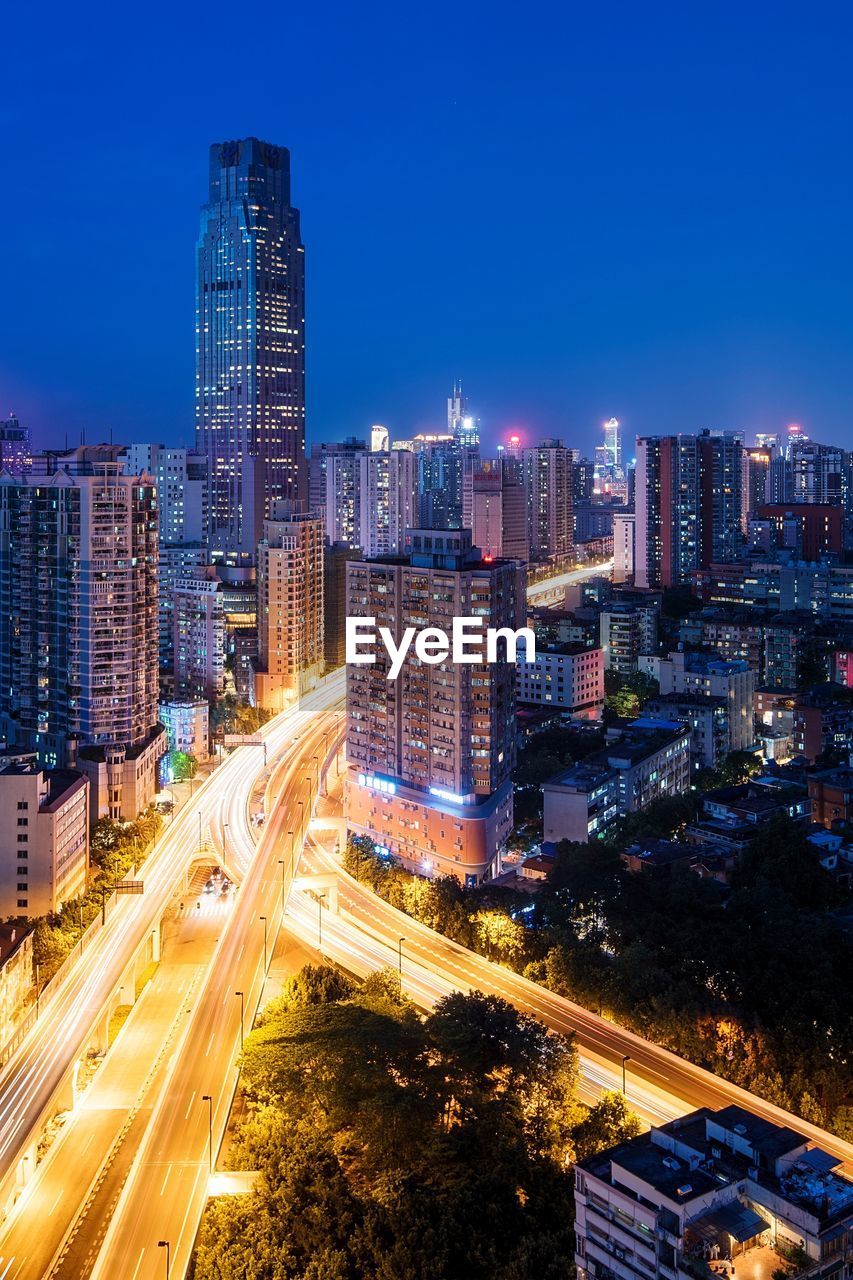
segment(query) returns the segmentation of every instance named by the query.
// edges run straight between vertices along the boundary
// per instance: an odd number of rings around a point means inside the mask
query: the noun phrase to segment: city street
[[[289,885],[293,840],[297,851],[317,792],[318,766],[331,747],[339,720],[339,694],[333,684],[295,714],[292,727],[299,735],[299,748],[286,763],[278,806],[263,828],[256,855],[241,886],[206,977],[173,1052],[170,1076],[153,1112],[147,1134],[134,1163],[92,1273],[98,1280],[158,1278],[164,1274],[163,1242],[168,1240],[173,1276],[184,1275],[206,1199],[208,1178],[226,1125],[237,1078],[237,1064],[242,1035],[250,1030],[265,981],[266,961],[272,954]]]

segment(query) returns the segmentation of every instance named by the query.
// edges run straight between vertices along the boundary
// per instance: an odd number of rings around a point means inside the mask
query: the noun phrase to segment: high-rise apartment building
[[[361,551],[341,543],[326,543],[324,557],[325,562],[323,592],[324,618],[324,654],[326,671],[332,671],[345,663],[345,638],[347,603],[346,580],[347,566],[350,561],[361,559]]]
[[[342,543],[352,548],[358,547],[361,534],[361,472],[360,459],[367,454],[365,442],[350,438],[342,442],[320,446],[325,452],[323,463],[324,469],[324,491],[322,503],[311,507],[312,514],[318,514],[319,505],[324,508],[326,537],[330,544]],[[386,456],[384,451],[377,451],[382,457]],[[380,462],[377,467],[382,470]]]
[[[523,465],[527,496],[530,558],[540,560],[571,557],[574,551],[573,515],[573,475],[571,453],[559,440],[551,439],[523,450]]]
[[[124,475],[117,447],[101,445],[35,458],[31,470],[21,478],[0,477],[0,720],[11,744],[36,753],[40,765],[77,767],[89,776],[92,817],[135,818],[156,793],[156,763],[165,750],[165,735],[158,719],[158,563],[156,487],[150,475]]]
[[[301,240],[299,213],[291,204],[289,151],[252,137],[211,146],[209,200],[202,210],[197,255],[196,386],[197,449],[209,458],[211,544],[214,549],[250,560],[263,534],[263,523],[278,500],[307,498],[305,451],[304,251]]]
[[[226,621],[222,585],[213,566],[205,566],[176,580],[172,595],[174,692],[178,699],[206,699],[210,702],[222,694],[225,684]]]
[[[154,480],[157,488],[158,522],[158,536],[160,545],[207,543],[209,535],[209,461],[207,456],[184,448],[175,448],[157,443],[139,443],[128,446],[120,456],[125,472],[130,475],[149,474]]]
[[[502,559],[516,559],[526,563],[529,557],[528,526],[526,492],[518,466],[513,459],[500,458],[496,460],[483,460],[476,469],[469,470],[464,477],[463,526],[471,529],[474,545],[480,548],[485,558]]]
[[[512,788],[510,778],[515,756],[515,664],[508,662],[455,663],[449,658],[428,665],[409,652],[397,679],[389,679],[390,660],[385,647],[378,645],[373,664],[347,666],[347,752],[349,764],[346,798],[348,828],[368,835],[408,865],[427,875],[451,874],[466,883],[474,883],[487,873],[512,826]],[[350,563],[347,578],[348,616],[374,619],[374,627],[386,626],[398,642],[406,628],[438,627],[451,633],[454,617],[479,617],[484,627],[518,629],[524,619],[524,572],[515,561],[482,561],[472,547],[470,531],[410,531],[406,555]]]
[[[417,457],[412,451],[393,449],[388,452],[364,453],[359,456],[359,534],[358,543],[367,557],[398,554],[404,550],[406,530],[418,524],[417,487]]]
[[[264,527],[264,535],[257,552],[258,578],[258,656],[254,679],[254,703],[273,712],[282,710],[311,688],[324,672],[324,539],[322,521],[288,503],[280,503]]]
[[[742,443],[738,434],[703,432],[699,434],[638,438],[635,507],[635,585],[642,587],[667,587],[686,582],[691,572],[702,566],[735,560],[741,544],[742,500]]]
[[[157,495],[159,555],[159,661],[163,675],[172,670],[174,657],[174,632],[173,593],[178,579],[195,573],[196,569],[209,563],[209,508],[208,457],[184,448],[175,448],[157,443],[137,443],[127,447],[120,456],[124,472],[129,475],[148,474],[155,480]]]

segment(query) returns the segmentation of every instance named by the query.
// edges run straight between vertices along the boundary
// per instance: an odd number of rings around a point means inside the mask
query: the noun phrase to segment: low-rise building
[[[690,729],[684,724],[641,718],[614,732],[614,739],[602,749],[543,784],[544,808],[543,836],[546,841],[568,840],[586,842],[592,837],[600,837],[618,817],[644,809],[658,798],[681,794],[688,789],[690,774]]]
[[[494,874],[498,870],[500,852],[512,829],[512,783],[507,781],[489,796],[457,796],[433,786],[425,792],[393,778],[351,771],[347,791],[347,825],[349,832],[370,837],[379,848],[398,860],[408,869],[431,878],[451,875],[467,886],[472,886]]]
[[[75,770],[40,770],[33,756],[8,759],[0,768],[0,808],[7,816],[0,828],[0,917],[35,917],[58,911],[64,902],[85,892],[89,857],[89,785],[85,775]]]
[[[799,694],[793,708],[793,727],[792,732],[795,752],[814,762],[825,752],[836,752],[845,756],[853,747],[853,705],[840,699],[841,692],[837,685],[827,684],[815,686]]]
[[[685,838],[692,844],[723,846],[739,854],[745,850],[761,828],[779,816],[784,816],[800,824],[808,823],[811,813],[811,805],[805,785],[770,776],[763,776],[741,785],[719,788],[705,793],[702,798],[702,809],[699,818],[687,828]]]
[[[810,1278],[846,1280],[853,1272],[850,1241],[853,1224],[853,1183],[838,1170],[840,1162],[794,1129],[770,1122],[735,1104],[717,1111],[705,1107],[576,1164],[576,1266],[579,1280],[637,1280],[641,1277],[684,1280],[713,1275],[708,1261],[735,1259],[735,1274],[762,1275],[788,1269],[786,1259],[799,1251],[805,1255]],[[739,1261],[750,1269],[738,1272]]]
[[[183,753],[193,757],[199,763],[205,762],[210,755],[209,705],[205,700],[195,701],[173,701],[160,704],[160,716],[166,730],[169,750]]]
[[[807,777],[808,794],[811,804],[811,815],[812,821],[830,829],[836,823],[849,824],[853,819],[853,769],[846,768],[819,771]]]
[[[554,705],[571,714],[586,719],[600,719],[604,700],[604,679],[603,656],[600,648],[588,648],[582,645],[563,644],[538,649],[532,662],[518,661],[516,668],[517,702],[540,705]]]

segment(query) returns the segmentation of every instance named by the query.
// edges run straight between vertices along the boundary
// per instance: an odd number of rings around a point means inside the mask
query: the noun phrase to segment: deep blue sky
[[[722,426],[765,431],[797,419],[815,436],[853,445],[853,312],[850,47],[853,10],[842,4],[445,4],[200,5],[18,7],[3,29],[2,119],[0,405],[29,420],[40,443],[89,438],[192,440],[194,246],[210,141],[253,133],[292,149],[294,201],[302,211],[308,277],[308,440],[361,431],[378,419],[398,434],[441,423],[449,381],[460,374],[489,434],[517,427],[590,448],[599,422],[615,412],[630,433]]]

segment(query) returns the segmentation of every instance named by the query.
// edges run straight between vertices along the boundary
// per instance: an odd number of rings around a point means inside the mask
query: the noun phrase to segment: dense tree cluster
[[[396,906],[478,952],[509,965],[588,1008],[604,1012],[648,1038],[810,1120],[849,1136],[853,1129],[853,951],[833,912],[848,899],[817,862],[813,848],[795,825],[783,817],[760,832],[741,862],[729,894],[687,869],[631,875],[620,862],[619,850],[637,836],[673,833],[690,818],[695,799],[677,796],[626,820],[611,842],[560,845],[558,860],[529,911],[519,910],[526,897],[494,888],[464,889],[452,880],[425,882],[375,856],[369,841],[347,851],[347,866]]]
[[[38,981],[42,984],[51,978],[81,938],[81,923],[85,929],[102,910],[104,898],[112,895],[116,881],[124,879],[141,858],[163,823],[153,806],[132,823],[120,823],[105,819],[98,820],[91,834],[89,886],[84,896],[65,902],[60,911],[40,919],[36,925],[33,938],[34,964],[38,966]]]
[[[255,733],[271,718],[272,712],[255,706],[231,693],[226,693],[212,705],[210,720],[211,731],[227,734],[241,734],[246,735]]]
[[[245,1046],[242,1085],[249,1112],[230,1151],[230,1166],[260,1171],[252,1194],[214,1201],[204,1219],[195,1260],[195,1280],[555,1280],[568,1272],[573,1251],[572,1163],[577,1151],[587,1154],[638,1130],[621,1097],[608,1095],[589,1112],[575,1098],[577,1063],[573,1046],[503,1000],[478,993],[449,995],[425,1019],[401,996],[396,974],[379,974],[358,987],[332,969],[308,967],[271,1004]]]

